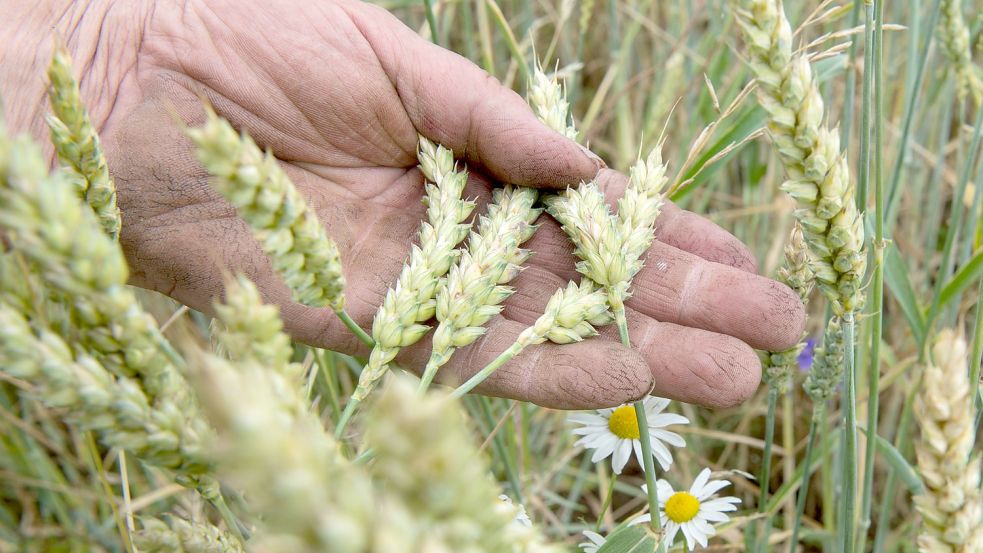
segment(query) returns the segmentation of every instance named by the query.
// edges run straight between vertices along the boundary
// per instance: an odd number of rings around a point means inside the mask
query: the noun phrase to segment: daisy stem
[[[525,347],[527,343],[518,341],[513,344],[486,366],[451,393],[450,397],[455,398],[459,398],[470,391],[477,386],[503,365],[520,353]]]
[[[848,311],[843,317],[844,355],[844,386],[845,390],[844,407],[844,419],[845,444],[843,462],[843,486],[845,493],[845,511],[840,530],[842,551],[848,553],[854,551],[854,542],[857,504],[856,506],[857,484],[857,435],[855,359],[855,345],[854,334],[855,326],[854,313]]]
[[[778,397],[778,387],[773,385],[768,387],[765,439],[761,472],[759,481],[760,489],[760,496],[758,508],[759,513],[764,514],[767,508],[767,501],[769,489],[772,447],[774,438],[775,415]],[[757,542],[756,551],[766,551],[771,525],[771,517],[767,516],[762,518],[762,533]]]
[[[659,545],[657,551],[664,552],[664,545],[661,535],[661,519],[657,491],[657,482],[650,438],[648,431],[648,424],[643,400],[637,400],[634,404],[640,444],[642,453],[650,516],[650,525],[652,529],[659,537],[658,541]],[[627,348],[631,347],[623,303],[613,309],[616,322],[623,345]]]
[[[360,327],[343,308],[334,312],[345,325],[358,339],[371,348],[375,346],[375,342],[373,338]]]
[[[803,461],[803,468],[802,479],[798,493],[796,509],[791,537],[789,544],[789,552],[793,553],[797,550],[798,536],[804,511],[809,488],[810,472],[815,443],[817,432],[818,423],[825,415],[825,406],[822,404],[816,404],[813,409],[805,454]]]

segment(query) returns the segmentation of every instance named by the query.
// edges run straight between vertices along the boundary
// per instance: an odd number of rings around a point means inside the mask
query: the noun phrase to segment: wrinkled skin
[[[367,329],[376,308],[401,267],[423,214],[421,175],[414,166],[417,132],[454,150],[472,169],[467,194],[485,203],[496,183],[505,182],[556,190],[596,177],[612,202],[622,193],[627,180],[583,149],[538,123],[522,99],[466,60],[426,42],[381,8],[343,0],[276,2],[209,0],[76,5],[60,1],[35,10],[33,2],[22,0],[0,26],[0,42],[10,45],[0,56],[0,79],[8,126],[43,139],[43,75],[52,47],[48,30],[53,24],[67,41],[82,81],[82,92],[106,146],[123,214],[122,243],[132,270],[132,283],[163,292],[205,313],[221,293],[224,274],[240,270],[259,285],[269,301],[280,303],[288,332],[300,341],[349,353],[367,353],[329,310],[294,305],[246,226],[212,189],[178,123],[198,124],[204,119],[200,98],[276,154],[339,244],[348,280],[348,310]],[[657,225],[657,237],[628,301],[633,350],[622,347],[613,328],[603,329],[601,336],[579,344],[532,347],[488,379],[478,391],[560,408],[603,407],[638,398],[648,392],[714,407],[734,405],[749,397],[758,385],[761,366],[751,347],[776,350],[792,346],[805,324],[802,305],[787,287],[758,275],[749,249],[711,222],[669,205]],[[538,316],[552,292],[577,276],[570,245],[554,221],[544,214],[541,228],[528,245],[535,253],[501,316],[491,321],[487,336],[457,353],[437,379],[457,383],[489,362]],[[402,353],[400,360],[405,367],[421,367],[430,353],[427,339]]]

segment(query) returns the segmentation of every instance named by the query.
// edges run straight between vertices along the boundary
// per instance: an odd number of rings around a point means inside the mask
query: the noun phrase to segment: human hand
[[[503,182],[556,190],[595,178],[612,201],[619,197],[628,181],[581,148],[538,122],[520,97],[463,58],[426,42],[381,8],[356,2],[189,0],[180,4],[152,3],[93,4],[70,12],[70,29],[63,29],[82,77],[83,95],[103,136],[123,215],[121,241],[132,270],[132,283],[165,293],[196,309],[209,312],[228,271],[242,271],[261,288],[269,301],[279,303],[287,330],[301,342],[357,355],[367,352],[328,309],[314,309],[290,302],[290,294],[235,211],[212,188],[173,114],[194,126],[204,121],[201,96],[234,125],[250,133],[261,147],[272,149],[339,245],[348,282],[347,309],[365,328],[403,264],[424,213],[421,175],[415,167],[417,133],[455,150],[472,171],[466,194],[486,204],[493,185]],[[602,336],[570,346],[546,344],[529,349],[491,376],[477,391],[565,409],[611,406],[640,397],[652,389],[659,395],[710,406],[731,406],[749,397],[757,387],[761,366],[751,347],[780,351],[799,340],[804,322],[803,306],[788,287],[755,274],[755,262],[747,247],[711,222],[667,204],[628,305],[633,351],[621,346],[615,328],[602,329]],[[493,359],[540,314],[552,292],[577,277],[570,243],[554,221],[544,214],[541,228],[526,246],[536,253],[514,283],[516,291],[482,339],[458,352],[439,374],[438,381],[461,382]],[[402,367],[423,367],[430,353],[426,338],[397,358]],[[31,84],[3,91],[10,106],[33,92]],[[14,113],[13,120],[38,131],[40,112]],[[50,40],[21,57],[30,65],[50,54]],[[4,82],[18,69],[0,70]]]

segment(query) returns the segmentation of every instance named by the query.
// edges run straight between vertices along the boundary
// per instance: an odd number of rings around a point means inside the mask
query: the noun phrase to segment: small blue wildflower
[[[800,371],[808,371],[811,367],[813,363],[816,344],[815,338],[808,338],[805,346],[798,356],[797,360]]]

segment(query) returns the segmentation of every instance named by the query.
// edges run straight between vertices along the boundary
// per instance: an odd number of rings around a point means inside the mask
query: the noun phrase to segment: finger
[[[739,339],[720,333],[669,323],[659,322],[633,309],[627,309],[631,346],[641,353],[653,375],[656,395],[716,408],[733,406],[747,400],[758,387],[761,369],[758,357],[750,347]],[[543,292],[564,285],[563,279],[537,268],[529,268],[516,279],[516,294],[507,301],[502,315],[526,325],[531,324],[541,313],[549,294]],[[618,330],[612,325],[600,329],[601,335],[597,342],[618,340]]]
[[[654,319],[707,330],[736,337],[756,348],[778,351],[791,347],[800,339],[805,323],[804,307],[796,294],[784,284],[728,265],[715,263],[657,240],[643,256],[643,267],[633,280],[628,306]],[[573,264],[572,245],[554,220],[547,219],[526,246],[535,252],[529,263],[531,268],[522,275],[527,279],[536,278],[533,268],[553,274],[564,280],[579,280]]]
[[[679,208],[671,202],[666,202],[656,225],[656,238],[660,241],[699,256],[707,260],[731,266],[752,273],[757,273],[757,262],[751,250],[739,240],[722,228],[705,218]],[[617,171],[606,169],[599,172],[595,181],[613,206],[621,198],[628,183],[628,177]]]
[[[422,39],[384,10],[366,5],[353,13],[353,17],[367,38],[395,87],[411,120],[419,133],[454,150],[457,155],[482,167],[497,180],[525,186],[549,188],[565,188],[593,178],[604,164],[595,155],[540,122],[522,98],[465,58]]]
[[[584,342],[564,345],[548,343],[530,346],[487,378],[475,391],[482,394],[529,401],[545,407],[559,409],[592,409],[615,406],[642,398],[652,387],[652,375],[642,356],[610,339],[592,339]],[[457,351],[437,375],[436,381],[451,386],[459,385],[490,363],[511,345],[526,325],[497,316],[488,325],[487,333],[473,344]],[[426,337],[421,342],[404,350],[397,359],[401,366],[419,368],[425,366],[430,354],[430,341]]]

